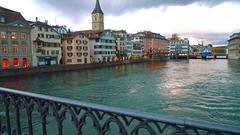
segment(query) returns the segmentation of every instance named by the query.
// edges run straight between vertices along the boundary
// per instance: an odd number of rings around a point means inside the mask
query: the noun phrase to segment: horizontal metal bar
[[[144,119],[152,121],[157,121],[173,125],[179,125],[184,126],[190,128],[195,128],[204,130],[215,131],[226,132],[236,134],[240,134],[240,126],[236,126],[223,124],[212,123],[204,121],[196,120],[181,119],[164,115],[159,115],[148,113],[136,111],[134,111],[130,109],[125,109],[117,107],[113,107],[91,103],[83,102],[75,100],[57,97],[50,96],[46,95],[32,93],[28,92],[24,92],[19,90],[16,90],[5,88],[0,87],[0,94],[7,93],[21,96],[25,96],[33,98],[39,99],[56,102],[64,104],[71,105],[84,108],[87,108],[100,111],[106,112],[113,113],[130,117]]]

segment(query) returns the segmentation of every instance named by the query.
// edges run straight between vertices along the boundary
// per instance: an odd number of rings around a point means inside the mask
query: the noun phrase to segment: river
[[[97,69],[74,71],[53,73],[14,77],[2,78],[0,80],[0,86],[25,91],[50,95],[55,96],[69,98],[87,102],[91,102],[101,104],[126,108],[158,114],[174,116],[180,118],[197,119],[220,123],[235,125],[240,125],[240,61],[220,60],[192,60],[186,61],[168,61],[141,63],[142,64],[124,65]]]

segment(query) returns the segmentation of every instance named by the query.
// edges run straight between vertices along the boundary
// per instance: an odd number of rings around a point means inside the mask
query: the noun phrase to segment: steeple
[[[96,0],[96,4],[94,9],[92,13],[92,30],[95,31],[103,31],[104,29],[104,14],[100,6],[99,1],[100,0]]]
[[[92,14],[97,13],[99,13],[104,14],[102,10],[100,5],[99,0],[96,0],[96,4],[94,9],[92,13]]]

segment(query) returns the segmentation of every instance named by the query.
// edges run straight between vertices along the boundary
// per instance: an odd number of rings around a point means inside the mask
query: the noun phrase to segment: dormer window
[[[0,23],[4,23],[5,21],[5,17],[1,16],[0,17]]]
[[[79,35],[79,38],[84,38],[84,36],[81,32]]]

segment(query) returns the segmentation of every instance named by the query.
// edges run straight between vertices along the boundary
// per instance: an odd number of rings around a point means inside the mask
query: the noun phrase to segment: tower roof
[[[96,0],[96,4],[94,9],[92,13],[92,14],[97,13],[99,13],[104,14],[102,10],[100,5],[99,0]]]

